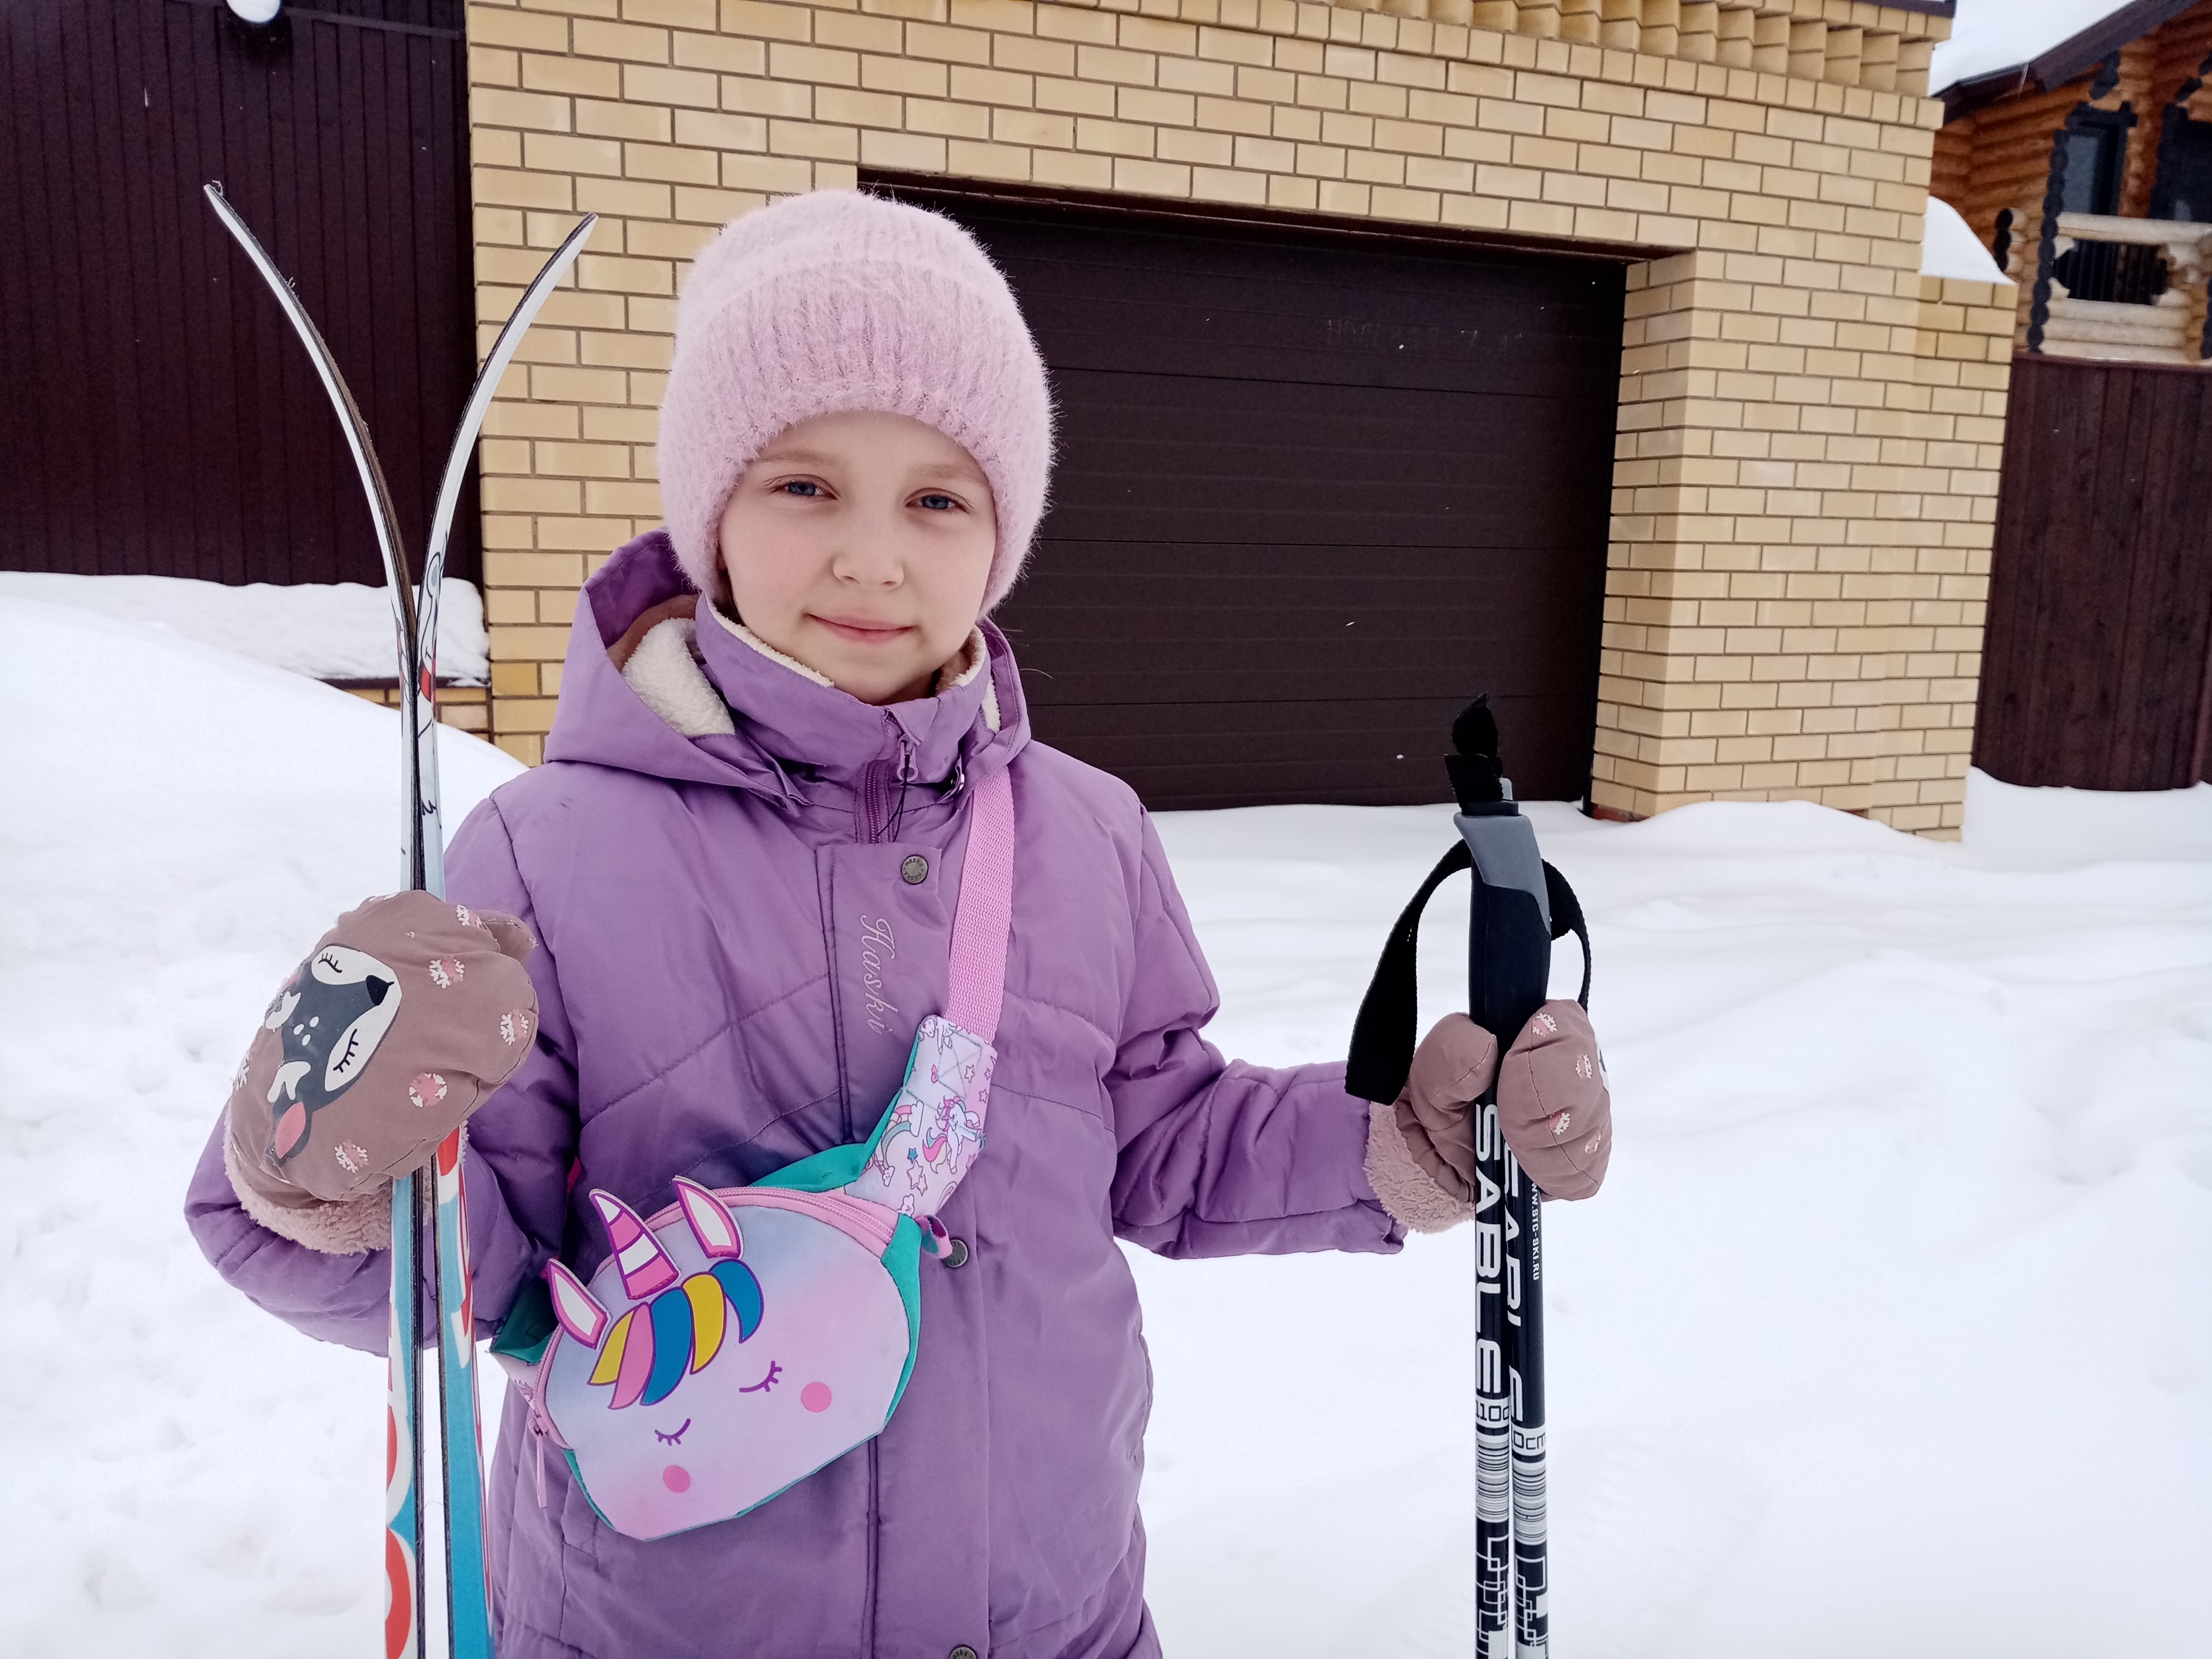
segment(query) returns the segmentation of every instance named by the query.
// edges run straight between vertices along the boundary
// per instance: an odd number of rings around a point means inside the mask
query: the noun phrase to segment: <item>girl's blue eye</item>
[[[778,486],[779,490],[803,498],[812,498],[822,494],[821,485],[811,480],[796,480],[787,482]]]
[[[931,511],[945,511],[955,507],[957,504],[952,496],[939,493],[929,493],[918,497],[918,504]]]

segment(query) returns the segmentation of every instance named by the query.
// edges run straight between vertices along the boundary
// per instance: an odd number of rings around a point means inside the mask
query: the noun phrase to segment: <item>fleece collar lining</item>
[[[697,652],[696,620],[674,617],[653,627],[639,643],[623,671],[623,678],[641,702],[676,732],[686,738],[735,735],[732,712],[705,673]],[[816,671],[775,649],[750,629],[709,605],[705,607],[731,635],[768,659],[827,689],[832,683]],[[956,661],[959,672],[939,688],[942,691],[963,687],[986,671],[989,653],[980,627],[972,631]],[[994,685],[986,674],[982,707],[987,725],[994,732],[1000,729],[1000,715]]]

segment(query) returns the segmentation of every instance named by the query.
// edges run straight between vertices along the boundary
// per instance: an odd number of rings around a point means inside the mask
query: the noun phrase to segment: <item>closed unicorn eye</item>
[[[744,1393],[768,1391],[781,1379],[781,1369],[777,1362],[772,1360],[769,1370],[762,1381],[755,1384],[740,1388],[739,1392]]]
[[[662,1443],[675,1445],[679,1443],[684,1435],[691,1425],[692,1419],[687,1418],[677,1430],[670,1433],[664,1433],[654,1430],[655,1438]]]

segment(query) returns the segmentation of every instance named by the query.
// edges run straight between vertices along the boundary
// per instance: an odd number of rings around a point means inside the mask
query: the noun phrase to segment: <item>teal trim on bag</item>
[[[900,1099],[910,1083],[919,1056],[919,1042],[910,1048],[906,1071],[870,1135],[862,1142],[830,1148],[764,1176],[750,1184],[754,1187],[817,1194],[837,1190],[858,1179],[889,1127]]]
[[[872,1143],[836,1146],[802,1159],[769,1174],[750,1184],[755,1188],[821,1194],[838,1190],[859,1178],[872,1150]]]
[[[886,1426],[902,1400],[918,1355],[921,1313],[919,1266],[922,1231],[913,1217],[902,1213],[896,1223],[892,1240],[880,1261],[898,1290],[906,1313],[908,1333],[908,1354],[886,1418]]]
[[[519,1290],[510,1310],[501,1324],[490,1346],[493,1353],[510,1357],[529,1365],[539,1362],[558,1322],[549,1289],[542,1277],[532,1277]]]

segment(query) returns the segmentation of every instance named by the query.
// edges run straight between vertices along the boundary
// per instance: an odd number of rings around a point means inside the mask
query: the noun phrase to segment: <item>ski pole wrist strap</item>
[[[1395,922],[1357,1017],[1348,1054],[1346,1088],[1354,1097],[1386,1104],[1395,1101],[1406,1085],[1417,1042],[1418,1000],[1418,947],[1420,923],[1427,903],[1447,878],[1474,866],[1469,847],[1462,840],[1443,856]],[[1591,982],[1592,960],[1586,921],[1579,901],[1564,876],[1548,862],[1542,864],[1553,940],[1572,933],[1583,949],[1583,973],[1577,1000],[1587,1010]],[[1517,1033],[1496,1032],[1501,1048],[1510,1045]]]

